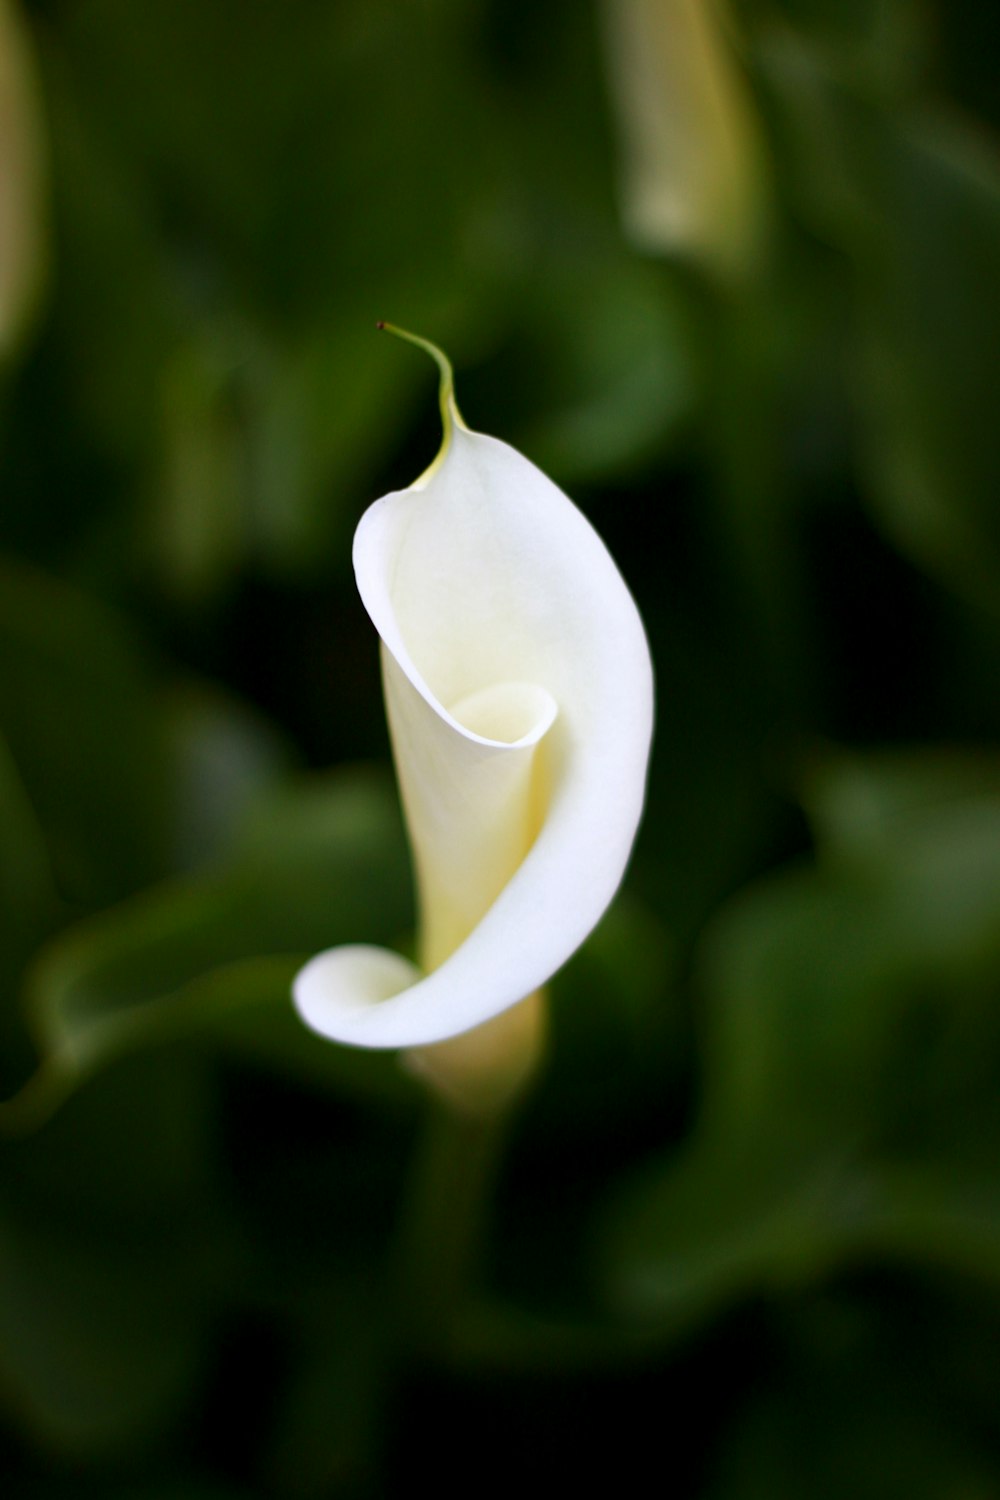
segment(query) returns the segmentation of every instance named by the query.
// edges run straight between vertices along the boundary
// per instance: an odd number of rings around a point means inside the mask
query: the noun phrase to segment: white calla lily
[[[623,209],[627,227],[638,244],[647,250],[687,253],[704,261],[726,277],[740,277],[759,265],[767,229],[767,170],[762,131],[732,43],[733,23],[723,0],[604,0],[613,101],[619,118],[623,159]]]
[[[329,1039],[364,1047],[418,1049],[416,1061],[434,1074],[442,1057],[480,1080],[492,1067],[517,1073],[538,1043],[540,1012],[535,994],[597,924],[621,881],[640,816],[652,727],[652,674],[649,652],[637,609],[605,546],[580,512],[538,469],[502,441],[466,429],[454,401],[450,366],[435,348],[413,338],[436,357],[442,372],[443,447],[433,465],[412,487],[377,500],[362,517],[354,540],[354,564],[360,595],[380,635],[385,696],[397,771],[415,863],[420,909],[420,968],[392,952],[358,945],[333,949],[314,958],[297,976],[293,997],[304,1022]]]

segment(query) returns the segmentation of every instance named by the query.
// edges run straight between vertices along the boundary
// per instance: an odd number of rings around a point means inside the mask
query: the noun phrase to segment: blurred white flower
[[[360,595],[380,635],[384,688],[395,760],[416,868],[420,913],[420,968],[392,952],[360,945],[332,949],[313,959],[297,976],[293,997],[304,1022],[327,1038],[364,1047],[403,1049],[448,1092],[475,1104],[508,1092],[531,1066],[539,1041],[543,1010],[537,992],[594,928],[619,886],[640,817],[653,719],[652,673],[648,647],[636,607],[611,557],[590,524],[554,484],[509,445],[466,429],[454,402],[450,366],[434,347],[424,344],[440,364],[444,442],[436,461],[413,486],[373,503],[354,536],[354,564]]]
[[[765,153],[756,111],[730,43],[723,0],[604,0],[612,96],[619,120],[623,152],[623,212],[627,228],[641,248],[686,254],[704,260],[724,275],[740,274],[753,267],[761,250],[766,208]]]

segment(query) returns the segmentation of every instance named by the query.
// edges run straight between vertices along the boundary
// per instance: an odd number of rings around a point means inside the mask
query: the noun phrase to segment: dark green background
[[[766,257],[741,280],[722,283],[693,256],[638,254],[621,231],[615,123],[598,13],[577,0],[40,0],[28,6],[49,161],[46,287],[0,386],[0,1079],[9,1097],[44,1063],[0,1125],[0,1468],[6,1497],[196,1500],[498,1491],[507,1485],[653,1487],[680,1500],[988,1500],[1000,1494],[1000,110],[995,7],[902,0],[740,0],[729,38],[766,142],[771,232]],[[352,587],[349,539],[366,504],[419,473],[438,446],[433,370],[413,351],[374,334],[381,317],[433,338],[453,356],[466,419],[520,448],[572,494],[608,542],[643,612],[657,669],[658,721],[647,813],[624,892],[602,926],[554,984],[552,1042],[543,1073],[511,1125],[479,1281],[448,1357],[399,1359],[384,1290],[426,1101],[393,1060],[326,1046],[293,1020],[287,986],[303,956],[342,940],[407,943],[413,922],[409,867],[391,779],[373,632]]]

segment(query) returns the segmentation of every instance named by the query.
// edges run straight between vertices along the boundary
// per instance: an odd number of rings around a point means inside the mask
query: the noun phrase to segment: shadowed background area
[[[958,0],[142,0],[1,0],[0,16],[0,1089],[0,1373],[0,1477],[13,1500],[305,1500],[411,1494],[419,1475],[444,1494],[648,1482],[679,1500],[989,1500],[1000,1493],[1000,156],[996,7]],[[382,317],[433,339],[452,356],[466,420],[516,446],[572,495],[608,543],[645,619],[657,674],[658,720],[646,816],[624,888],[603,924],[552,984],[550,1049],[497,1155],[475,1278],[461,1292],[447,1348],[406,1345],[396,1326],[427,1173],[444,1226],[468,1165],[435,1157],[424,1091],[391,1057],[325,1045],[293,1018],[288,986],[304,958],[339,941],[413,944],[412,876],[389,761],[374,633],[353,588],[350,537],[370,500],[417,477],[439,445],[434,369],[417,353],[374,333]]]

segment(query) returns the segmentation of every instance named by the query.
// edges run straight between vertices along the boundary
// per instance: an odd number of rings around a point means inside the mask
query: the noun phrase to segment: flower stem
[[[464,428],[465,424],[457,407],[454,391],[454,377],[451,363],[443,351],[430,341],[381,319],[376,325],[378,330],[387,332],[421,349],[433,359],[439,370],[439,402],[446,440],[449,436],[453,422]]]
[[[457,1319],[476,1279],[487,1226],[492,1193],[505,1135],[506,1110],[482,1114],[460,1111],[436,1099],[431,1101],[424,1138],[420,1143],[404,1209],[398,1248],[396,1292],[402,1340],[414,1352],[447,1356],[452,1345]]]

